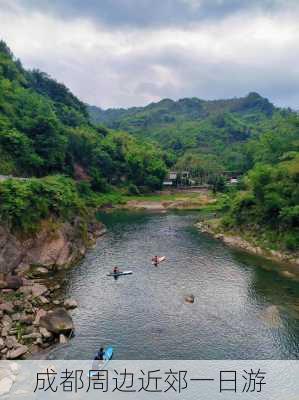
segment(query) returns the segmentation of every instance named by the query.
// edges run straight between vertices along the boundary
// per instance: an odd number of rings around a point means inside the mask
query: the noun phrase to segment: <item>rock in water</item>
[[[185,301],[186,303],[193,304],[195,299],[194,296],[195,295],[189,295],[185,297]]]
[[[67,309],[74,309],[78,307],[78,305],[75,299],[66,299],[64,302],[64,307]]]
[[[74,328],[72,319],[68,312],[63,308],[57,308],[56,310],[50,311],[44,316],[41,317],[39,322],[40,326],[45,328],[49,331],[56,334],[69,334]]]
[[[60,334],[59,337],[59,343],[62,344],[67,344],[68,342],[68,340],[66,336],[62,334]]]

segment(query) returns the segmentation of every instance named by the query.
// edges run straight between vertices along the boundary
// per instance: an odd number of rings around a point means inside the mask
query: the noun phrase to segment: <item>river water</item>
[[[282,359],[299,357],[299,283],[281,276],[274,265],[264,260],[233,251],[217,241],[197,231],[193,226],[199,217],[199,213],[148,214],[144,213],[114,212],[100,216],[101,220],[108,226],[108,232],[88,254],[78,266],[69,272],[66,280],[65,295],[76,299],[80,307],[73,312],[76,334],[67,346],[55,348],[49,358],[78,359],[91,359],[99,346],[113,346],[116,359]],[[133,275],[121,277],[116,280],[105,275],[116,265],[123,270],[133,270]],[[151,256],[156,255],[166,255],[167,260],[157,268],[151,265]],[[193,293],[195,300],[193,304],[184,303],[185,296]]]

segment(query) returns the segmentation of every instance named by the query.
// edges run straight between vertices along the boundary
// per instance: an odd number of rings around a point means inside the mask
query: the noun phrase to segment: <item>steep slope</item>
[[[57,82],[41,71],[25,71],[20,62],[16,60],[10,50],[4,42],[0,42],[0,174],[7,175],[33,176],[40,177],[51,174],[63,174],[72,177],[80,176],[90,181],[93,189],[98,190],[103,190],[106,184],[118,185],[127,181],[139,185],[148,185],[159,186],[165,172],[162,154],[149,144],[139,142],[128,134],[111,132],[104,128],[97,128],[90,121],[86,106],[69,91],[64,85]],[[139,167],[138,171],[134,170],[136,163]]]
[[[120,189],[135,192],[159,189],[166,172],[163,153],[153,145],[137,139],[126,133],[109,131],[105,128],[95,127],[90,121],[86,106],[70,92],[68,88],[52,79],[43,72],[25,70],[20,61],[16,60],[7,45],[1,40],[0,45],[0,174],[2,178],[0,185],[0,224],[11,230],[20,230],[24,232],[32,232],[38,230],[40,221],[51,218],[55,220],[71,221],[78,216],[86,216],[87,211],[102,204],[104,195],[109,199],[109,192],[114,192]],[[8,179],[4,176],[12,176],[19,179]]]

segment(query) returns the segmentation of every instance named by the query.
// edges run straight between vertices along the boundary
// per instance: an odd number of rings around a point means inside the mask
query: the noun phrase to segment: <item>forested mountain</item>
[[[175,101],[167,99],[146,106],[127,109],[103,110],[93,107],[88,107],[92,120],[109,127],[125,129],[138,137],[149,138],[162,146],[170,155],[178,170],[188,170],[192,176],[209,176],[212,184],[224,189],[222,175],[225,170],[243,174],[243,178],[240,182],[238,188],[230,189],[228,193],[227,213],[223,221],[226,228],[238,229],[261,240],[266,247],[294,250],[299,250],[299,124],[297,114],[289,109],[284,110],[276,108],[266,99],[254,92],[245,97],[227,100],[205,101],[194,98]]]
[[[24,180],[8,180],[0,184],[0,218],[12,224],[22,225],[27,217],[28,226],[33,221],[53,213],[58,215],[71,212],[73,206],[74,214],[87,203],[84,198],[94,198],[95,193],[111,191],[116,187],[130,188],[134,191],[143,190],[152,190],[160,188],[166,172],[163,153],[156,146],[137,139],[126,133],[109,131],[105,128],[96,127],[90,121],[86,106],[64,86],[40,71],[26,71],[19,60],[15,59],[7,45],[1,40],[0,45],[0,175],[9,175],[28,178]]]
[[[106,129],[93,126],[89,119],[88,113],[84,104],[79,100],[63,85],[48,77],[45,73],[38,71],[25,71],[20,62],[15,60],[11,52],[5,43],[0,42],[0,174],[10,174],[24,176],[42,176],[55,173],[63,173],[74,177],[76,165],[84,169],[86,174],[92,178],[92,182],[96,188],[100,181],[111,183],[120,183],[124,176],[138,184],[144,179],[135,173],[145,174],[153,172],[152,181],[157,171],[157,178],[163,176],[164,168],[160,153],[149,144],[139,142],[126,134],[110,132]],[[137,172],[133,172],[136,162],[140,167]],[[136,158],[132,157],[134,153]]]
[[[175,159],[187,153],[193,153],[214,156],[227,169],[244,171],[247,167],[246,162],[240,151],[240,147],[249,140],[258,136],[267,129],[271,129],[281,123],[291,111],[277,109],[266,99],[255,93],[251,93],[243,98],[236,98],[225,100],[206,101],[195,98],[187,98],[176,101],[165,99],[157,103],[152,103],[145,107],[138,107],[126,109],[113,109],[103,110],[89,105],[88,109],[92,120],[111,128],[126,130],[138,137],[149,138],[160,144],[163,148],[172,153]]]
[[[253,234],[264,247],[275,249],[299,250],[299,118],[295,115],[291,115],[282,127],[271,132],[264,133],[259,138],[248,143],[247,149],[252,161],[252,167],[244,178],[239,190],[232,194],[228,213],[223,222],[226,227],[237,227],[247,235]]]

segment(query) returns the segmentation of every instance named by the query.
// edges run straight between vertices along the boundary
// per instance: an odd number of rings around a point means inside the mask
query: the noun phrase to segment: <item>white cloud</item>
[[[273,99],[278,104],[295,106],[299,101],[299,74],[297,66],[299,62],[299,47],[298,8],[274,14],[261,13],[260,11],[248,11],[231,15],[216,21],[208,21],[183,27],[173,27],[117,29],[94,23],[87,19],[78,18],[63,20],[46,13],[27,11],[11,7],[0,10],[0,23],[2,36],[26,67],[39,68],[65,84],[84,101],[105,107],[141,105],[166,97],[198,96],[204,98],[212,98],[238,96],[254,90]],[[196,0],[187,0],[195,4],[200,5]]]

